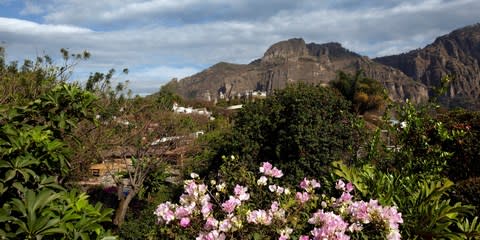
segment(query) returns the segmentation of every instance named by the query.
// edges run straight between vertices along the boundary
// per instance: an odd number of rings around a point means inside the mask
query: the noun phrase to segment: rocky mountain
[[[327,84],[336,78],[338,71],[353,73],[360,69],[364,70],[366,75],[383,83],[388,90],[391,98],[400,101],[408,98],[415,102],[420,102],[428,99],[428,90],[424,84],[414,81],[400,70],[382,64],[343,48],[339,43],[332,43],[320,44],[312,43],[306,44],[304,40],[297,38],[279,42],[271,46],[265,53],[263,57],[248,64],[233,64],[221,62],[195,75],[176,81],[168,83],[182,96],[188,98],[210,100],[226,97],[240,96],[254,92],[264,92],[268,93],[276,89],[280,89],[291,83],[300,82],[319,84]]]
[[[424,48],[411,51],[407,53],[396,55],[372,59],[377,62],[398,69],[416,81],[421,83],[429,87],[429,94],[433,95],[433,88],[439,86],[442,77],[448,75],[453,77],[446,95],[440,99],[445,106],[452,107],[461,107],[473,109],[480,109],[480,24],[476,24],[453,31],[449,34],[439,37],[435,41]]]

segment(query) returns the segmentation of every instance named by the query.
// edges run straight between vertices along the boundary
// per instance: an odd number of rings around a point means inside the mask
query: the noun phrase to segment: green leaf
[[[8,170],[5,175],[5,177],[4,181],[6,182],[12,180],[16,175],[16,170]]]
[[[11,168],[11,164],[7,161],[3,160],[0,160],[0,168]]]
[[[18,191],[23,192],[25,191],[25,187],[19,182],[15,182],[11,185],[18,190]]]

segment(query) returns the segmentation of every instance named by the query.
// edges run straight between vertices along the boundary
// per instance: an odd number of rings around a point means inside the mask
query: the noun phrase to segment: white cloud
[[[29,21],[17,19],[0,17],[0,32],[9,33],[18,33],[28,35],[39,35],[39,34],[43,35],[56,34],[79,34],[79,33],[83,34],[93,32],[90,30],[85,28],[68,25],[41,24]]]
[[[130,73],[126,78],[131,79],[130,86],[134,92],[139,92],[137,93],[145,92],[150,89],[151,90],[159,90],[161,86],[171,79],[176,78],[180,79],[194,74],[202,70],[200,69],[188,67],[179,67],[179,68],[168,66],[157,66],[146,70],[138,69]]]
[[[25,18],[31,15],[41,20],[36,22],[11,18],[0,17],[0,41],[7,41],[7,51],[12,58],[23,58],[27,55],[45,51],[52,56],[62,47],[69,48],[73,52],[88,50],[93,54],[88,66],[94,71],[106,71],[112,67],[119,69],[126,67],[131,69],[132,86],[137,85],[142,88],[201,70],[200,66],[208,66],[220,61],[246,63],[262,56],[265,50],[275,42],[294,37],[302,37],[308,42],[322,43],[336,40],[349,49],[371,57],[402,52],[424,46],[433,41],[435,37],[449,32],[456,28],[480,21],[477,12],[480,7],[480,1],[470,0],[382,1],[378,0],[366,1],[347,0],[329,1],[305,0],[255,0],[233,1],[209,0],[158,0],[154,1],[116,0],[89,1],[81,0],[54,0],[34,1],[26,0],[24,7]]]
[[[137,78],[146,78],[151,79],[158,78],[162,79],[183,78],[192,75],[200,71],[201,69],[194,68],[190,67],[181,67],[161,66],[156,66],[142,71],[141,69],[138,70],[130,73],[130,76]]]

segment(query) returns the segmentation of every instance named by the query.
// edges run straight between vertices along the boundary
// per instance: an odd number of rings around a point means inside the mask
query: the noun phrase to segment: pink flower
[[[201,234],[195,239],[198,240],[225,240],[226,238],[225,234],[220,232],[216,230],[213,230],[207,234],[203,233],[199,233]]]
[[[280,178],[283,176],[283,172],[275,167],[272,168],[272,165],[268,162],[263,162],[261,167],[259,169],[260,173],[262,173],[266,175],[267,176],[278,178]]]
[[[203,227],[206,230],[212,230],[217,228],[219,221],[212,217],[208,217],[206,220],[206,221]]]
[[[271,170],[271,171],[269,175],[275,178],[281,178],[283,176],[283,172],[275,167]]]
[[[213,208],[213,204],[209,202],[208,202],[202,205],[202,207],[201,212],[204,217],[204,218],[209,216]]]
[[[272,221],[272,216],[269,214],[264,210],[255,210],[247,214],[247,222],[256,224],[265,225],[270,225]]]
[[[306,192],[297,192],[296,195],[296,200],[300,202],[302,204],[306,202],[310,199],[310,195]]]
[[[280,195],[284,193],[285,190],[286,189],[280,186],[274,185],[269,185],[269,190],[272,192],[278,194],[276,195]]]
[[[358,221],[365,224],[370,222],[369,207],[367,203],[363,201],[356,201],[349,205],[348,209],[347,207],[347,211],[351,216],[353,221]]]
[[[299,238],[299,240],[310,240],[309,236],[303,235],[302,234]]]
[[[346,185],[346,190],[345,191],[349,193],[354,190],[354,187],[352,183],[350,182],[349,181]]]
[[[362,230],[363,230],[363,228],[361,224],[357,223],[352,223],[348,228],[349,231],[352,232],[358,232]]]
[[[272,202],[270,210],[268,210],[268,214],[274,218],[275,219],[277,219],[283,221],[285,220],[285,210],[280,208],[279,202],[275,201],[273,202]]]
[[[222,210],[228,213],[232,213],[236,207],[237,206],[241,204],[240,200],[237,199],[232,196],[230,196],[230,199],[223,203],[222,206]]]
[[[187,180],[186,182],[185,180],[185,192],[189,195],[194,195],[196,190],[197,190],[197,186],[195,182],[196,181],[191,180]]]
[[[308,192],[314,192],[312,191],[316,188],[320,188],[321,184],[314,179],[310,180],[306,178],[304,178],[300,183],[300,187]]]
[[[268,162],[263,162],[261,167],[259,169],[260,173],[263,173],[270,172],[272,168],[272,165]]]
[[[307,190],[307,188],[308,188],[310,184],[309,183],[310,181],[306,178],[305,178],[299,183],[301,184],[299,184],[302,189]]]
[[[154,213],[158,218],[159,223],[160,222],[164,222],[167,224],[171,221],[175,219],[175,215],[173,211],[171,210],[175,208],[175,205],[170,203],[171,202],[167,202],[159,205]]]
[[[250,196],[247,192],[248,188],[247,187],[239,186],[241,185],[236,185],[235,190],[234,188],[234,193],[237,198],[241,201],[249,200]]]
[[[345,192],[343,193],[342,193],[341,197],[338,199],[337,200],[338,203],[342,203],[351,201],[352,197],[353,196],[349,194],[351,193]]]
[[[401,236],[399,232],[398,231],[397,229],[396,231],[392,231],[387,235],[387,239],[390,240],[400,240],[401,238]]]
[[[320,183],[315,180],[316,179],[312,179],[310,183],[311,183],[312,188],[320,188],[321,187]]]
[[[184,228],[188,227],[190,224],[190,218],[186,217],[182,218],[181,218],[180,222],[180,226]]]
[[[277,201],[273,201],[275,202],[272,202],[271,207],[271,211],[274,212],[278,211],[279,207],[279,203]]]
[[[219,231],[223,232],[227,232],[232,228],[232,224],[230,219],[225,219],[219,223]]]
[[[335,186],[337,190],[340,190],[345,191],[345,183],[340,179],[339,179],[336,184],[336,186]]]
[[[188,208],[182,207],[178,207],[175,211],[175,217],[180,219],[181,218],[189,216],[191,213]]]
[[[315,239],[342,239],[346,240],[349,239],[349,236],[345,234],[346,228],[347,230],[348,225],[342,218],[342,217],[332,212],[325,212],[322,210],[320,210],[313,214],[313,216],[308,221],[309,223],[318,226],[322,226],[318,228],[314,228],[311,232]]]

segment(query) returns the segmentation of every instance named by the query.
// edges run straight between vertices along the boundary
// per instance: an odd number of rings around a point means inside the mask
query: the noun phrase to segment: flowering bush
[[[243,186],[236,184],[231,186],[224,182],[210,181],[210,186],[202,182],[196,174],[192,174],[192,179],[186,180],[184,184],[184,192],[177,203],[166,202],[159,205],[154,213],[158,218],[158,222],[162,227],[162,231],[165,237],[179,238],[184,237],[190,239],[195,236],[197,240],[232,239],[298,239],[302,240],[313,239],[361,239],[365,238],[374,239],[400,239],[399,224],[403,223],[401,215],[395,207],[387,207],[379,205],[375,199],[368,202],[354,200],[354,188],[352,184],[338,180],[335,187],[338,191],[338,197],[328,196],[320,192],[321,184],[314,179],[303,179],[298,186],[298,192],[279,184],[280,179],[283,175],[282,171],[274,167],[269,162],[263,162],[259,169],[261,176],[249,186]]]

